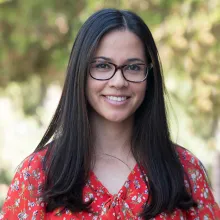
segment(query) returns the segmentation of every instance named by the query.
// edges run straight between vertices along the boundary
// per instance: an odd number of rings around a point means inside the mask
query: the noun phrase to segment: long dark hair
[[[181,208],[186,210],[195,205],[192,197],[188,194],[184,185],[184,171],[177,155],[174,145],[171,140],[167,122],[164,94],[165,90],[162,75],[162,70],[157,49],[151,33],[147,26],[140,17],[133,13],[128,11],[112,9],[104,9],[95,13],[84,23],[77,36],[71,52],[67,70],[67,74],[61,98],[53,118],[44,136],[35,151],[38,152],[46,147],[47,151],[44,165],[46,178],[44,188],[44,200],[47,204],[46,209],[49,212],[58,207],[64,207],[74,212],[85,210],[89,211],[89,206],[92,201],[88,203],[83,202],[83,198],[82,194],[83,188],[88,178],[88,174],[91,167],[93,148],[88,115],[88,109],[85,93],[85,87],[89,64],[101,38],[110,31],[124,29],[132,32],[139,37],[143,44],[148,62],[153,63],[153,69],[149,74],[147,81],[147,89],[144,101],[135,114],[135,119],[131,146],[133,154],[138,164],[146,170],[148,175],[149,199],[141,215],[147,219],[151,218],[164,211],[172,212],[176,208]],[[47,142],[53,137],[53,141],[47,145]]]

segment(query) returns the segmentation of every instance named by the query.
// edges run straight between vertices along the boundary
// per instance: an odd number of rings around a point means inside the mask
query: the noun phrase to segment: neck
[[[103,154],[107,154],[124,158],[130,154],[131,146],[131,139],[133,122],[133,118],[129,118],[129,119],[122,122],[112,122],[108,121],[97,115],[91,115],[90,119],[93,139],[95,148],[95,154],[98,155]]]

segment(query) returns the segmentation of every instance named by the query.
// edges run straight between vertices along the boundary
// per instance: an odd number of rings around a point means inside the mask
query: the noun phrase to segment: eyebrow
[[[124,62],[132,62],[139,61],[144,63],[145,61],[139,58],[129,58]],[[107,57],[101,56],[98,57],[94,57],[94,59],[103,59],[110,62],[113,60]]]

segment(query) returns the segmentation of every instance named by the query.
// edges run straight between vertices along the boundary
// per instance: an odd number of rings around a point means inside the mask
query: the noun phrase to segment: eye
[[[109,64],[105,63],[96,63],[95,66],[96,69],[111,69],[111,66]]]
[[[131,65],[127,65],[126,70],[135,71],[140,71],[141,69],[140,65],[136,64],[129,64]]]

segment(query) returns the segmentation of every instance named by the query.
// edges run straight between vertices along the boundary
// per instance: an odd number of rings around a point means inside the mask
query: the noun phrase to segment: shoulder
[[[182,147],[178,146],[177,148],[177,152],[181,163],[183,167],[185,175],[185,185],[188,191],[192,196],[196,202],[201,203],[202,203],[206,200],[207,201],[212,201],[213,204],[214,202],[214,198],[211,189],[207,173],[203,165],[198,158],[194,155],[188,150]]]
[[[25,170],[30,170],[30,171],[34,169],[43,169],[43,165],[45,158],[45,154],[46,156],[47,149],[44,149],[44,150],[37,152],[35,152],[31,154],[23,160],[17,168],[17,172],[23,172]]]
[[[205,188],[210,187],[209,185],[209,181],[207,173],[204,166],[199,159],[188,150],[180,146],[177,146],[176,149],[178,156],[184,170],[185,174],[185,180],[186,184],[189,180],[191,188],[191,189],[194,193],[195,192],[197,191],[199,187],[201,187]]]
[[[184,182],[187,190],[192,196],[194,200],[197,204],[197,208],[191,208],[188,212],[189,215],[195,216],[195,215],[205,219],[219,219],[220,217],[220,211],[218,206],[215,200],[211,190],[208,178],[207,173],[203,165],[199,159],[188,150],[182,147],[178,146],[176,146],[176,151],[178,155],[180,161],[183,167],[185,175],[185,179]]]
[[[39,181],[43,181],[44,179],[44,166],[43,166],[45,158],[46,152],[46,150],[41,150],[43,151],[35,152],[33,153],[24,159],[17,168],[16,173],[14,177],[13,181],[17,179],[18,179],[22,180],[24,184],[28,184],[33,183]]]
[[[43,191],[43,187],[45,179],[45,176],[43,168],[43,163],[45,158],[46,150],[44,150],[37,152],[33,153],[23,160],[21,164],[18,167],[15,174],[8,191],[6,199],[3,205],[2,212],[0,215],[0,219],[17,219],[18,216],[22,215],[29,216],[29,217],[36,214],[36,212],[43,211],[44,204],[41,196]]]
[[[205,172],[204,166],[203,165],[199,159],[192,153],[188,150],[183,147],[182,147],[178,145],[176,145],[176,151],[180,161],[184,169],[184,170],[193,168],[197,168],[200,169]]]
[[[15,191],[20,190],[19,186],[23,188],[30,185],[33,185],[33,187],[37,184],[35,183],[43,182],[44,180],[44,170],[43,165],[45,158],[46,153],[46,149],[38,152],[35,152],[31,154],[23,160],[17,168],[16,172],[13,179],[9,189],[9,193],[11,189],[11,191]],[[15,186],[16,184],[16,188]]]

